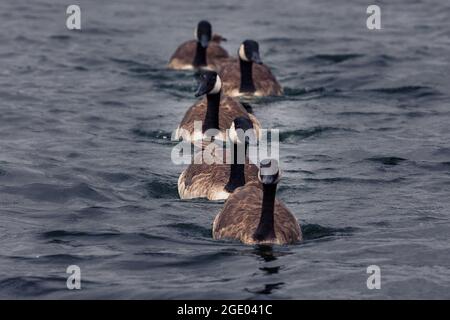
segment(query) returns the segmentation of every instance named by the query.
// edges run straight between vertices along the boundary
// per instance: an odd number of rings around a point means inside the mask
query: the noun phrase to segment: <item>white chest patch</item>
[[[224,191],[218,191],[220,192],[215,192],[210,196],[210,200],[226,200],[229,196],[230,194],[228,192]]]
[[[227,92],[228,95],[232,97],[238,97],[245,96],[249,97],[254,96],[265,96],[262,91],[258,90],[251,94],[240,92],[239,89],[234,89],[229,92]]]

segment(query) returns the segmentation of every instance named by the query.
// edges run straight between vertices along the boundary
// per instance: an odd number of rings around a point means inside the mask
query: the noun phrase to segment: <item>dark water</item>
[[[408,298],[450,298],[450,85],[450,3],[446,1],[377,1],[382,11],[382,31],[370,31],[365,27],[367,1],[228,1],[196,3],[188,1],[77,1],[82,10],[82,32],[75,32],[65,29],[65,10],[70,1],[1,1],[0,6],[0,298]],[[211,223],[222,204],[203,201],[179,201],[176,182],[182,167],[171,164],[170,153],[174,144],[168,139],[187,108],[194,102],[192,74],[164,70],[164,64],[179,42],[191,37],[197,20],[211,19],[214,29],[230,39],[225,48],[234,53],[241,40],[252,37],[260,42],[262,56],[286,88],[286,96],[253,102],[254,111],[265,127],[281,129],[281,160],[285,172],[278,196],[294,211],[302,226],[306,241],[298,246],[255,247],[211,240]],[[66,290],[66,269],[72,263],[81,267],[82,291]],[[382,269],[381,290],[366,289],[366,267],[375,263]]]

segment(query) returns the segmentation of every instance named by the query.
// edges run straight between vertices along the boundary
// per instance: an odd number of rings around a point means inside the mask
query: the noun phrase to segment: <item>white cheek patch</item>
[[[214,87],[211,91],[210,93],[212,94],[216,94],[219,93],[222,87],[222,82],[219,76],[217,74],[216,79],[216,81]]]
[[[245,52],[244,46],[242,43],[239,49],[239,56],[242,60],[247,61],[248,61],[250,60],[246,57]]]
[[[195,27],[194,34],[194,38],[198,40],[198,35],[197,31],[198,31],[197,27]]]
[[[232,123],[232,125],[229,130],[229,136],[232,143],[233,141],[233,144],[235,144],[239,143],[239,139],[237,133],[235,129],[234,123]]]
[[[270,166],[268,167],[260,167],[259,174],[260,175],[274,175],[278,173],[280,177],[281,175],[281,171],[277,163],[275,163],[272,161]]]

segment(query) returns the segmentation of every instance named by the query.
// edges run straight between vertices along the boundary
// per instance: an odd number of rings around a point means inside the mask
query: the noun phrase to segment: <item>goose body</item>
[[[229,196],[222,209],[213,222],[213,239],[224,239],[237,240],[249,245],[258,244],[293,244],[302,240],[302,235],[300,227],[295,217],[283,203],[275,198],[276,183],[262,183],[262,188],[260,182],[252,182],[238,188]]]
[[[169,60],[168,67],[172,69],[181,70],[189,70],[202,68],[209,69],[216,69],[222,60],[227,58],[229,56],[226,50],[220,46],[220,42],[227,40],[221,36],[216,34],[212,34],[212,27],[208,21],[200,21],[195,31],[195,39],[184,42],[178,47]]]
[[[222,87],[222,81],[215,71],[205,71],[201,77],[200,82],[200,86],[196,95],[197,96],[206,94],[206,97],[197,102],[188,109],[176,131],[175,139],[181,139],[195,143],[206,138],[205,133],[211,129],[218,130],[219,134],[215,136],[215,139],[226,141],[226,130],[230,128],[235,118],[244,117],[251,120],[253,127],[256,132],[256,137],[260,137],[261,125],[254,115],[247,112],[243,105],[233,98],[221,95]],[[195,126],[196,122],[200,123],[201,127],[201,133]]]
[[[223,81],[223,92],[227,95],[232,97],[243,96],[278,96],[283,95],[283,89],[274,76],[271,71],[266,65],[253,63],[251,66],[254,86],[256,90],[247,92],[240,89],[241,79],[241,68],[239,59],[229,59],[222,63],[219,72],[219,73]]]
[[[257,119],[253,114],[248,113],[246,109],[236,100],[227,96],[220,97],[220,104],[218,108],[218,129],[221,133],[220,140],[225,140],[225,132],[231,125],[234,118],[239,117],[247,117],[252,121],[258,136],[261,129],[261,125]],[[192,142],[201,140],[204,136],[194,135],[194,122],[197,121],[204,123],[208,112],[208,103],[207,98],[203,98],[188,109],[177,129],[177,133],[176,138],[186,138]],[[190,135],[186,137],[181,137],[180,129],[184,129]]]
[[[178,191],[181,199],[206,198],[209,200],[224,200],[228,198],[232,191],[226,188],[227,185],[230,180],[230,176],[231,166],[228,164],[190,164],[187,169],[183,171],[178,180]],[[246,162],[244,172],[245,182],[252,182],[257,181],[258,168],[253,164]]]
[[[167,66],[171,69],[180,70],[193,70],[200,67],[194,65],[193,61],[196,53],[198,44],[196,40],[191,40],[185,42],[179,46],[171,57]],[[223,60],[229,57],[229,56],[226,50],[216,42],[212,41],[208,46],[206,50],[206,65],[202,66],[203,68],[212,70],[216,70],[220,64]]]
[[[219,71],[220,76],[223,82],[223,91],[226,95],[233,96],[278,96],[283,94],[283,89],[267,65],[262,64],[259,54],[259,47],[258,43],[252,40],[246,40],[241,45],[238,52],[238,58],[232,58],[224,60],[221,65]]]
[[[196,154],[194,159],[194,163],[189,165],[187,169],[183,171],[178,180],[178,190],[181,199],[204,198],[211,200],[225,200],[233,191],[247,183],[258,181],[258,170],[257,166],[251,163],[247,155],[248,141],[245,137],[249,130],[253,130],[253,124],[248,118],[240,117],[233,120],[233,123],[229,130],[229,135],[230,139],[233,143],[233,150],[227,149],[223,149],[215,153],[214,158],[215,162],[210,164],[203,163],[201,158],[206,151]],[[226,163],[226,159],[232,159],[231,163]]]

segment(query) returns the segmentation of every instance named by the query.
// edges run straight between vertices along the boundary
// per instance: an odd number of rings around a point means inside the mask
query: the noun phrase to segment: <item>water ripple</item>
[[[347,128],[332,127],[322,126],[319,126],[306,129],[300,129],[288,131],[282,131],[279,136],[280,142],[296,142],[300,140],[305,139],[312,137],[322,136],[333,133],[358,132],[358,131],[353,129]]]

